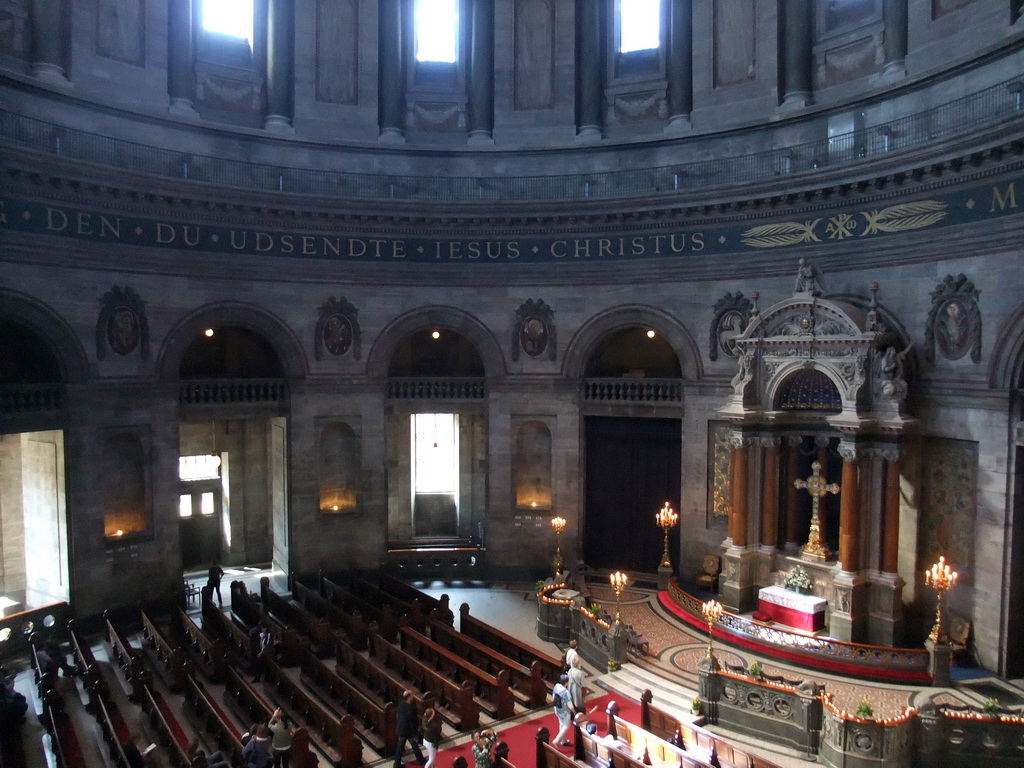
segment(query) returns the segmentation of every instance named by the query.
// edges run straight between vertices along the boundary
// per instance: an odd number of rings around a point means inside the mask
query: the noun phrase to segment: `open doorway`
[[[0,615],[8,615],[23,610],[70,600],[64,461],[63,431],[53,430],[4,435],[0,436],[0,548],[2,552],[2,567],[0,571]]]

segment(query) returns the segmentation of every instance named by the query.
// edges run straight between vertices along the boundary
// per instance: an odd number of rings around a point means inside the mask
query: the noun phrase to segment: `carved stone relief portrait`
[[[108,348],[116,354],[123,357],[131,354],[138,349],[143,360],[148,357],[149,334],[145,310],[145,303],[132,288],[115,286],[100,299],[101,308],[97,320],[96,331],[97,359],[104,360]]]
[[[522,304],[517,311],[514,326],[512,344],[512,360],[518,360],[521,352],[532,358],[537,358],[547,353],[549,359],[555,360],[555,335],[553,310],[541,300],[535,301],[529,300]]]
[[[739,356],[739,351],[734,340],[742,333],[748,324],[753,303],[739,291],[734,295],[730,292],[715,302],[709,342],[709,356],[710,360],[716,360],[720,352],[727,357],[735,358]]]
[[[314,356],[318,360],[324,359],[324,352],[335,357],[341,357],[351,353],[354,359],[360,359],[361,353],[360,330],[357,318],[358,312],[354,306],[343,297],[339,299],[332,297],[318,309],[318,320],[315,330]]]
[[[927,361],[934,361],[936,351],[947,360],[959,360],[970,354],[971,362],[978,363],[981,358],[981,338],[982,324],[978,300],[980,293],[966,276],[962,274],[955,277],[948,275],[931,294],[933,304],[928,316],[926,354]]]

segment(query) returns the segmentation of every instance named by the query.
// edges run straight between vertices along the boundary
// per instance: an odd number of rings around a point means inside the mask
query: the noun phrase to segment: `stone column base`
[[[951,686],[950,668],[951,664],[951,646],[947,643],[936,643],[929,639],[924,644],[930,655],[928,670],[932,677],[932,685],[942,687]]]

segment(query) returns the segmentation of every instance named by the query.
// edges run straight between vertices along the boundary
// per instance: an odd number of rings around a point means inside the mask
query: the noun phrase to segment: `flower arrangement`
[[[763,665],[758,661],[753,661],[748,668],[748,674],[750,677],[759,678],[763,676]]]
[[[981,712],[986,715],[996,715],[1000,714],[1001,709],[997,698],[989,698],[984,702]]]
[[[698,696],[691,699],[691,712],[696,715],[700,713],[701,709],[701,700]]]
[[[547,581],[542,579],[541,580],[537,580],[535,586],[535,590],[538,595],[544,591]]]
[[[587,609],[594,619],[599,619],[601,616],[602,610],[600,605],[595,602],[591,602]]]
[[[786,575],[784,581],[784,586],[790,590],[800,592],[809,592],[814,585],[806,569],[801,565],[795,565]]]
[[[873,707],[865,695],[858,705],[855,713],[858,718],[873,718]]]

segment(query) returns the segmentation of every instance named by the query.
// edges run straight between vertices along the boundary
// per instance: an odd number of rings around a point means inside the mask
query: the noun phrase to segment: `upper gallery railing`
[[[601,379],[585,379],[582,385],[584,401],[593,402],[629,402],[652,403],[682,403],[683,381],[678,379],[599,378]]]
[[[0,386],[0,414],[10,414],[52,412],[58,411],[61,406],[63,386],[59,384],[23,384],[21,385],[6,385]]]
[[[998,124],[1023,114],[1024,79],[1017,77],[917,113],[830,136],[827,115],[806,118],[826,138],[742,155],[723,156],[718,152],[710,159],[642,169],[544,176],[476,177],[434,177],[353,172],[264,164],[182,152],[101,135],[0,109],[0,140],[10,145],[150,175],[243,189],[317,195],[350,200],[395,200],[451,202],[504,202],[625,198],[686,190],[752,184],[826,167],[840,167],[893,152],[904,151]],[[714,133],[683,141],[692,157],[701,140],[714,140]],[[863,116],[878,103],[861,103],[854,110]],[[785,138],[781,135],[764,137],[763,145],[774,145]],[[854,112],[844,112],[849,124],[855,123]]]
[[[287,398],[287,383],[280,379],[211,379],[203,380],[182,381],[179,385],[179,405],[189,405],[284,403]]]
[[[444,378],[396,377],[388,380],[386,390],[387,399],[443,400],[466,399],[478,400],[486,397],[486,381],[482,378]]]

